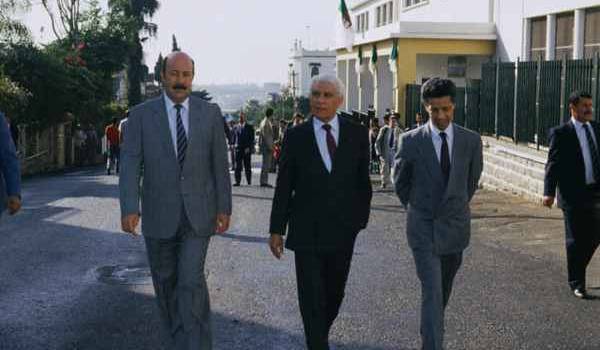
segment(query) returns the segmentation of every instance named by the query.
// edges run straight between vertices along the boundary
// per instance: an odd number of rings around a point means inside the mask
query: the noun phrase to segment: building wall
[[[498,51],[496,56],[504,61],[515,61],[519,58],[524,59],[528,58],[527,36],[526,19],[536,17],[572,11],[579,9],[600,6],[600,0],[572,0],[568,1],[548,0],[495,0],[494,20],[496,24],[498,37]]]
[[[399,17],[400,21],[442,22],[467,22],[486,23],[491,21],[491,11],[493,4],[493,0],[455,0],[451,1],[443,0],[429,0],[412,7],[407,8],[403,7],[399,10]],[[461,11],[456,9],[468,9],[468,11]]]
[[[311,75],[311,64],[315,63],[320,64],[319,69],[319,74],[321,75],[325,74],[334,75],[336,74],[336,60],[335,51],[323,50],[305,50],[300,46],[296,46],[291,58],[292,68],[296,75],[296,93],[299,95],[307,96],[309,93],[312,76]]]

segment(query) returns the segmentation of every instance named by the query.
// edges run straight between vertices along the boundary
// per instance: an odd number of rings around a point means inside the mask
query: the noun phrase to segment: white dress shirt
[[[164,96],[169,125],[171,136],[176,156],[177,154],[177,110],[175,107],[176,103],[174,103],[165,93]],[[181,110],[181,117],[184,128],[189,140],[189,97],[185,101],[180,104],[183,108]]]
[[[437,128],[430,120],[429,122],[429,126],[431,133],[432,140],[437,157],[438,160],[441,164],[441,155],[442,139],[440,135],[439,135],[442,131]],[[450,164],[452,164],[452,154],[453,148],[454,132],[453,123],[450,123],[444,132],[446,133],[446,138],[448,145],[449,156],[450,160]]]
[[[584,124],[572,117],[570,121],[574,124],[579,143],[581,148],[584,161],[585,169],[586,185],[595,184],[593,169],[593,164],[590,151],[588,142],[584,128]],[[595,136],[593,127],[591,126],[589,122],[584,123],[590,125],[590,130],[592,138],[598,150],[598,144]]]
[[[327,131],[321,127],[325,124],[317,118],[313,116],[313,122],[314,132],[319,150],[326,169],[331,173],[332,167],[332,162],[331,158],[329,154],[326,137]],[[337,115],[327,124],[331,125],[331,132],[335,140],[337,146],[339,142],[339,120]]]

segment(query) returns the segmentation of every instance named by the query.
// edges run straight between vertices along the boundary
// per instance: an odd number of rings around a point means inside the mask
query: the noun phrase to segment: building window
[[[404,0],[404,6],[407,7],[413,6],[423,2],[425,2],[425,0]]]
[[[531,44],[530,56],[531,60],[535,60],[539,59],[544,60],[545,58],[546,44],[546,17],[542,17],[538,18],[531,19],[531,26],[530,30],[531,36],[530,40]]]
[[[382,25],[386,25],[387,23],[387,4],[384,4],[382,7]]]
[[[567,14],[561,14],[556,17],[556,48],[555,55],[556,59],[561,59],[564,57],[569,58],[573,58],[573,47],[574,25],[574,13],[569,13]]]
[[[356,15],[355,18],[355,30],[358,34],[361,30],[361,17],[360,15]]]
[[[364,13],[365,19],[365,31],[368,31],[369,29],[369,16],[368,11]]]
[[[388,4],[388,11],[389,15],[388,19],[388,23],[392,23],[393,21],[393,3],[391,0]]]
[[[462,78],[466,77],[467,64],[467,60],[465,56],[448,56],[448,78]]]
[[[600,52],[600,7],[597,8],[586,9],[585,24],[585,37],[584,41],[585,43],[584,54],[586,58],[592,58],[596,52]]]
[[[379,5],[376,9],[376,27],[380,27],[382,25],[381,16],[381,8]]]

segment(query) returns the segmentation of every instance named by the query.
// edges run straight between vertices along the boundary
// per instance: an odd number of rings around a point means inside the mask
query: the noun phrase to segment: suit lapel
[[[160,141],[163,145],[165,150],[171,159],[175,160],[176,156],[174,148],[174,142],[172,138],[166,108],[164,97],[160,97],[153,107],[154,113],[154,119]]]
[[[442,177],[441,166],[438,160],[436,152],[434,147],[430,128],[427,126],[422,128],[421,134],[423,146],[422,150],[424,159],[431,176],[434,181],[442,181]]]
[[[348,134],[349,130],[345,120],[339,117],[338,116],[339,128],[339,132],[337,145],[335,155],[332,161],[332,167],[331,174],[333,174],[339,166],[338,164],[344,159],[346,154],[349,149],[350,138]]]
[[[312,156],[316,159],[317,164],[321,165],[321,169],[325,174],[329,174],[326,167],[320,152],[317,142],[313,124],[313,117],[310,117],[306,122],[299,127],[304,128],[308,138]],[[332,169],[333,171],[333,166]]]
[[[576,151],[576,155],[578,158],[579,162],[584,170],[584,175],[585,173],[585,164],[583,156],[583,151],[582,151],[574,124],[570,121],[569,120],[566,124],[566,126],[567,130]]]
[[[466,154],[466,141],[462,130],[457,126],[453,124],[453,131],[454,135],[453,140],[451,161],[450,172],[448,183],[446,190],[445,197],[447,197],[449,188],[454,188],[454,184],[460,164],[461,160],[460,156]]]

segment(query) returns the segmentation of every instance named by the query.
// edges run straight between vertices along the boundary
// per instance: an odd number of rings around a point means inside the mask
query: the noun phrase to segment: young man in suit
[[[270,249],[277,259],[281,258],[284,247],[283,236],[287,233],[286,248],[294,251],[300,311],[302,316],[308,350],[329,350],[328,337],[330,329],[339,312],[351,263],[356,236],[368,223],[372,192],[369,174],[369,149],[368,130],[362,126],[338,117],[335,113],[343,101],[343,85],[335,76],[316,76],[312,80],[310,102],[312,116],[306,122],[288,130],[283,145],[270,221]]]
[[[6,209],[10,215],[15,215],[21,208],[20,168],[14,142],[11,135],[9,127],[1,111],[0,114],[0,216]]]
[[[153,282],[165,329],[173,343],[170,349],[185,350],[211,350],[212,346],[209,294],[204,271],[204,265],[210,239],[215,233],[223,233],[228,229],[232,207],[231,198],[231,187],[222,114],[218,106],[190,95],[194,74],[194,61],[185,53],[179,51],[169,54],[163,63],[162,78],[166,94],[132,108],[125,130],[119,188],[123,230],[134,235],[142,213],[143,217],[142,230],[144,235]],[[141,165],[143,166],[142,191],[140,191]]]
[[[241,180],[242,169],[244,169],[247,182],[248,185],[251,185],[252,174],[251,169],[251,157],[254,150],[255,140],[255,131],[253,126],[247,123],[245,114],[240,111],[240,117],[239,124],[236,130],[235,140],[236,142],[236,166],[234,174],[235,176],[235,182],[234,186],[240,186]]]
[[[468,246],[470,237],[470,202],[477,188],[483,166],[482,147],[480,136],[453,123],[456,91],[455,85],[449,79],[432,78],[422,86],[422,101],[431,117],[429,123],[402,135],[399,142],[394,175],[396,192],[401,202],[407,209],[407,218],[406,229],[408,243],[412,251],[422,291],[421,310],[421,334],[423,350],[441,350],[443,346],[444,322],[444,312],[449,300],[454,279],[462,261],[462,252]]]
[[[571,119],[563,125],[553,128],[550,133],[550,146],[546,168],[543,204],[549,208],[553,206],[558,187],[558,205],[563,210],[565,226],[568,278],[568,283],[575,297],[582,299],[590,298],[586,290],[586,268],[600,242],[600,155],[599,150],[600,128],[597,122],[593,121],[592,96],[588,93],[576,91],[572,93],[569,99],[569,106]]]

